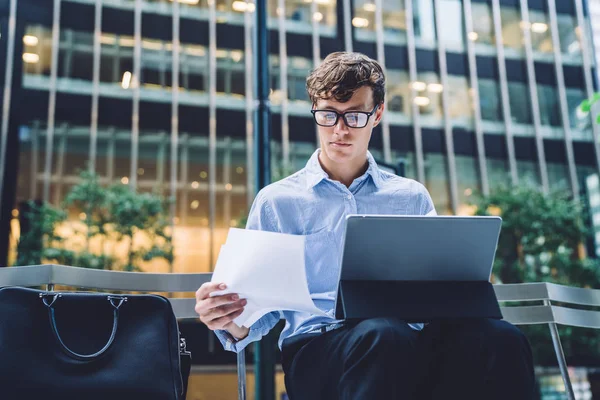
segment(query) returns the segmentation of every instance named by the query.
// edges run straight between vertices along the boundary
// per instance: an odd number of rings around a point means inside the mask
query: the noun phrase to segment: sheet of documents
[[[248,300],[244,312],[233,321],[238,325],[249,327],[264,315],[273,311],[288,310],[301,311],[326,316],[328,315],[315,306],[309,293],[305,269],[304,250],[304,236],[231,228],[225,244],[221,248],[212,278],[212,282],[224,282],[228,286],[225,290],[213,292],[212,296],[230,293],[235,293]]]

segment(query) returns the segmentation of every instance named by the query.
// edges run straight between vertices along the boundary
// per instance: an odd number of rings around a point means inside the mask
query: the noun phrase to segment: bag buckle
[[[127,302],[127,297],[119,296],[107,296],[107,299],[116,310],[118,310],[123,303]],[[118,303],[114,303],[117,301],[118,301]]]
[[[58,298],[62,297],[62,293],[40,293],[39,296],[44,304],[45,305],[49,308],[51,307]],[[51,302],[47,299],[51,297]]]

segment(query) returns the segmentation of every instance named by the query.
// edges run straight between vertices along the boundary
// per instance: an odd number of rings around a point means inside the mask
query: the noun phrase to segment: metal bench
[[[557,328],[557,324],[596,329],[600,329],[600,312],[569,308],[573,305],[600,307],[600,290],[575,288],[549,283],[528,283],[518,284],[494,285],[498,300],[504,305],[501,309],[505,320],[516,325],[548,324],[559,366],[569,400],[575,400],[575,398]],[[84,288],[130,292],[194,292],[204,283],[210,281],[212,275],[208,273],[184,274],[160,274],[96,270],[56,265],[41,265],[37,266],[0,268],[0,286],[46,286],[49,291],[54,290],[54,285],[63,285],[75,288]],[[169,298],[177,319],[194,319],[198,317],[194,310],[195,298]],[[238,399],[246,400],[246,377],[245,350],[237,354],[238,388]],[[511,305],[510,302],[538,302],[531,305]],[[557,301],[561,306],[554,305]]]

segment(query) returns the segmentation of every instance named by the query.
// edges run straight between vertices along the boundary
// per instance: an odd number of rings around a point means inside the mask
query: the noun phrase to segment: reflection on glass
[[[487,157],[486,160],[487,171],[489,188],[492,191],[499,188],[509,186],[511,182],[509,165],[507,160],[503,159],[495,159]]]
[[[233,50],[217,49],[217,93],[232,95],[236,95],[239,97],[243,97],[245,93],[245,84],[244,80],[245,72],[245,68],[243,56],[243,51],[237,50]]]
[[[457,212],[458,215],[473,215],[473,206],[468,204],[472,199],[474,194],[481,192],[480,177],[478,170],[477,161],[474,156],[456,155],[455,159],[457,175],[457,185],[459,206]]]
[[[524,124],[531,124],[532,122],[530,101],[529,100],[529,92],[526,84],[521,82],[508,82],[509,99],[511,115],[513,122]]]
[[[396,150],[392,150],[391,155],[395,163],[398,167],[399,171],[399,175],[412,179],[416,179],[416,166],[415,153],[411,151],[412,152],[401,152]]]
[[[386,70],[386,93],[388,112],[397,113],[402,113],[407,115],[411,115],[410,98],[410,83],[408,74],[406,71],[396,70]]]
[[[290,56],[288,59],[288,98],[290,101],[309,102],[310,100],[306,91],[306,78],[312,68],[312,60],[307,58],[302,57]],[[280,63],[279,56],[270,55],[270,68],[271,88],[270,99],[273,104],[281,104],[282,98],[280,76]]]
[[[429,0],[413,0],[413,21],[415,36],[421,43],[428,43],[430,44],[435,42],[435,25],[434,14],[433,1]]]
[[[569,190],[570,186],[569,179],[568,167],[564,164],[554,163],[547,163],[547,167],[549,184],[551,190]]]
[[[513,49],[522,52],[524,48],[523,41],[522,28],[523,24],[521,20],[520,10],[513,8],[502,7],[501,10],[502,34],[505,47]]]
[[[294,56],[292,57],[288,57],[288,98],[292,101],[310,102],[306,88],[306,78],[313,67],[312,59]]]
[[[406,39],[406,27],[405,2],[406,0],[395,0],[391,1],[382,1],[383,7],[383,24],[386,41],[395,42],[400,42],[404,43]]]
[[[442,111],[442,106],[441,94],[444,89],[442,84],[439,83],[439,79],[437,74],[432,72],[423,72],[418,74],[418,80],[411,83],[412,86],[416,93],[414,101],[419,107],[420,115],[426,117],[428,116],[437,119],[441,119],[443,114]]]
[[[581,44],[580,40],[581,30],[577,25],[575,17],[570,15],[558,14],[557,17],[561,52],[568,56],[580,58],[581,54]]]
[[[28,25],[25,30],[25,34],[22,39],[23,41],[23,50],[22,57],[24,74],[29,74],[49,76],[50,74],[52,50],[52,45],[51,30],[41,25]]]
[[[406,29],[405,6],[404,0],[382,1],[383,10],[382,16],[384,35],[385,41],[391,43],[406,43]],[[354,17],[352,22],[358,39],[366,40],[375,40],[375,34],[376,26],[375,15],[376,7],[373,0],[355,0],[353,4],[354,6]]]
[[[292,30],[297,27],[304,27],[310,30],[312,25],[313,20],[317,22],[324,27],[335,28],[337,16],[337,7],[336,0],[313,0],[317,2],[317,11],[312,15],[312,0],[285,0],[285,19],[289,25],[285,28]],[[278,0],[268,0],[268,8],[269,16],[273,19],[278,19],[279,13]]]
[[[537,161],[523,160],[517,160],[517,173],[519,177],[519,184],[528,184],[539,187],[541,185],[541,181],[539,175],[539,169]]]
[[[495,40],[493,22],[490,5],[483,3],[478,3],[472,2],[472,16],[473,32],[468,32],[468,39],[476,43],[491,45],[495,45]]]
[[[497,121],[502,121],[502,114],[501,101],[497,81],[485,79],[478,79],[479,87],[479,97],[481,114],[482,120]]]
[[[64,175],[78,175],[80,171],[87,170],[89,158],[88,156],[90,144],[90,134],[89,129],[80,129],[75,128],[71,129],[66,129],[62,132],[55,132],[63,138],[58,139],[56,136],[55,139],[59,141],[64,140],[64,152],[59,152],[59,157],[57,157],[57,161]]]
[[[533,11],[529,12],[530,20],[529,24],[522,23],[524,29],[530,28],[532,47],[534,51],[545,53],[553,53],[553,46],[548,18],[546,14],[540,12]]]
[[[455,50],[464,51],[464,36],[463,38],[464,27],[462,7],[461,1],[457,0],[442,0],[439,4],[439,9],[442,16],[440,29],[441,33],[441,39],[447,47]]]
[[[537,89],[540,112],[541,123],[544,125],[559,126],[561,123],[559,103],[556,88],[548,85],[537,85]]]
[[[424,158],[425,166],[425,184],[432,198],[438,214],[443,215],[447,215],[452,214],[452,209],[450,201],[450,195],[448,174],[446,157],[444,154],[432,153],[426,153]]]
[[[583,89],[566,88],[566,93],[569,115],[570,124],[571,128],[585,129],[590,128],[591,124],[589,113],[584,113],[579,107],[582,101],[587,98]]]
[[[140,77],[133,76],[133,66],[134,38],[130,36],[102,33],[101,38],[100,81],[115,84],[124,89],[132,89],[138,83],[145,89],[171,90],[172,81],[172,56],[173,46],[171,42],[145,38],[141,42],[142,47]],[[80,32],[64,28],[61,35],[59,58],[59,77],[89,81],[93,80],[93,37],[91,32]],[[206,91],[208,83],[208,52],[205,46],[182,43],[180,49],[180,71],[179,82],[180,88],[189,91]],[[241,97],[245,95],[245,67],[244,52],[240,50],[216,49],[217,65],[217,93]],[[49,75],[51,48],[51,30],[34,26],[29,26],[24,37],[23,69],[25,74],[40,74]],[[294,86],[291,93],[298,93],[297,97],[302,97],[302,91],[296,89],[297,85],[293,78],[295,72],[306,75],[309,67],[303,66],[305,61],[296,61],[291,57],[291,81]]]
[[[448,75],[448,102],[449,100],[448,108],[450,119],[459,119],[466,122],[471,120],[473,117],[473,97],[466,77],[460,76]]]

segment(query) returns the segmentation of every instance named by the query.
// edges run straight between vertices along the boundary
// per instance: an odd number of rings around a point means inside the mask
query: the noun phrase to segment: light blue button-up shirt
[[[352,214],[421,215],[435,214],[435,209],[427,189],[421,183],[380,170],[371,154],[367,153],[369,167],[365,174],[358,178],[348,187],[337,181],[331,180],[321,166],[318,157],[320,150],[316,150],[304,168],[291,176],[265,187],[258,193],[249,214],[246,229],[262,230],[290,234],[305,235],[305,260],[307,280],[311,296],[316,306],[327,313],[330,317],[318,316],[303,312],[289,311],[273,312],[264,316],[251,326],[248,336],[237,342],[225,331],[214,331],[226,350],[238,352],[250,343],[258,340],[269,332],[282,317],[287,321],[279,340],[280,349],[283,341],[293,336],[318,330],[324,326],[330,326],[341,322],[334,318],[334,309],[340,269],[341,244],[345,228],[345,216]],[[420,329],[422,324],[414,324],[414,329]]]

